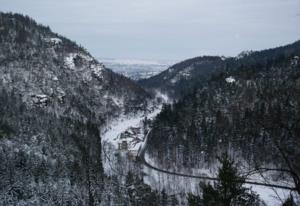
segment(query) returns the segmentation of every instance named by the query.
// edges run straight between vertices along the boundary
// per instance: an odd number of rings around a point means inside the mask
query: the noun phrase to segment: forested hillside
[[[173,98],[177,98],[190,91],[196,85],[200,86],[204,82],[209,79],[210,75],[215,72],[216,72],[225,67],[224,57],[203,56],[190,59],[183,61],[172,66],[163,72],[147,79],[143,79],[138,81],[140,85],[149,91],[153,91],[158,90],[169,95],[169,96]]]
[[[26,16],[0,12],[0,205],[89,205],[168,206],[192,204],[198,205],[200,197],[186,193],[187,186],[198,184],[197,180],[192,179],[186,174],[181,180],[175,172],[208,170],[217,167],[217,157],[225,154],[239,163],[236,165],[230,160],[223,158],[223,167],[219,169],[219,179],[209,178],[220,183],[212,185],[207,184],[205,188],[223,200],[223,183],[224,173],[233,175],[233,183],[241,194],[236,193],[235,202],[242,205],[245,199],[239,197],[251,197],[256,205],[263,204],[256,193],[246,192],[246,179],[239,176],[240,164],[251,170],[274,171],[268,178],[278,181],[284,180],[292,184],[296,191],[300,194],[300,47],[300,41],[283,47],[256,52],[246,52],[234,58],[204,56],[186,60],[151,78],[139,81],[139,85],[124,76],[116,74],[95,59],[82,47]],[[167,95],[176,101],[163,106],[162,102],[171,102]],[[201,201],[211,201],[210,197]]]
[[[38,24],[29,17],[17,14],[5,13],[0,13],[0,163],[0,205],[107,205],[119,201],[129,205],[129,188],[123,191],[123,195],[115,195],[107,193],[113,185],[116,190],[126,186],[117,179],[113,181],[103,173],[101,154],[101,144],[100,131],[113,119],[119,116],[137,112],[143,109],[150,97],[145,91],[130,80],[120,75],[114,73],[95,60],[86,50],[75,43],[53,32],[47,27]],[[150,195],[152,191],[149,187],[142,196]],[[147,187],[143,184],[139,183],[139,187]]]
[[[292,54],[295,50],[299,50],[299,42],[296,43],[272,49],[269,49],[261,51],[246,51],[242,52],[236,57],[201,56],[183,61],[172,66],[164,72],[150,78],[137,81],[141,86],[149,91],[159,90],[173,98],[177,99],[182,98],[187,94],[191,93],[191,90],[204,86],[208,80],[222,72],[227,72],[231,70],[237,70],[244,67],[254,67],[269,66],[275,61],[281,61],[282,58]]]
[[[299,164],[300,146],[300,113],[300,58],[300,41],[291,45],[249,54],[241,58],[228,59],[224,70],[213,74],[210,79],[206,81],[172,105],[165,105],[162,112],[157,116],[150,134],[147,151],[150,157],[162,167],[168,169],[199,168],[210,167],[216,163],[216,157],[224,153],[228,153],[238,161],[246,162],[254,169],[267,166],[282,172],[289,177],[300,192],[299,182],[300,172]]]

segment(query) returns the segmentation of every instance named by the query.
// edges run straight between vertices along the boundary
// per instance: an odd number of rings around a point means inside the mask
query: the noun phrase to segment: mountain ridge
[[[243,52],[235,57],[213,56],[201,56],[188,59],[180,62],[170,67],[165,71],[159,74],[149,78],[140,80],[138,82],[142,87],[149,91],[157,90],[157,89],[168,94],[176,99],[180,98],[194,89],[202,86],[204,82],[208,81],[213,75],[217,75],[217,73],[222,72],[226,73],[230,70],[236,69],[243,66],[243,64],[251,65],[254,64],[268,64],[268,62],[272,61],[280,56],[283,56],[291,52],[300,46],[300,40],[299,40],[287,45],[263,50],[259,51]]]

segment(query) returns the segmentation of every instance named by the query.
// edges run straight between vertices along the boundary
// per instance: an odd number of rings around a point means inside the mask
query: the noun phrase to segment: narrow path
[[[145,142],[144,145],[140,150],[138,154],[138,160],[145,166],[156,171],[167,174],[184,177],[199,179],[217,181],[219,181],[219,178],[214,177],[210,177],[198,175],[192,175],[179,173],[166,170],[158,168],[148,163],[145,159],[145,154],[147,147],[148,135],[149,135],[151,131],[150,130],[145,138]],[[268,187],[275,188],[290,190],[295,191],[296,189],[296,188],[285,186],[273,184],[264,183],[258,182],[250,181],[246,179],[245,184],[255,185]]]

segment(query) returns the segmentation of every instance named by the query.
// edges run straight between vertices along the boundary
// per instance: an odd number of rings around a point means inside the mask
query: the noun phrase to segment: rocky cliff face
[[[132,110],[141,108],[148,95],[143,90],[128,79],[114,73],[95,60],[86,50],[75,43],[65,38],[54,33],[48,28],[37,24],[29,18],[16,15],[1,14],[1,28],[0,67],[1,85],[9,91],[13,91],[21,96],[22,100],[29,108],[42,107],[49,112],[54,113],[59,116],[68,116],[83,120],[94,118],[97,122],[106,121],[106,114],[115,115],[121,111],[128,112]]]

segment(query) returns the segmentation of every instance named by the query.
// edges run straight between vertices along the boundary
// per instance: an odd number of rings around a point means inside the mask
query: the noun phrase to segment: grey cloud
[[[55,31],[75,40],[88,49],[95,56],[99,56],[122,58],[135,58],[182,59],[194,56],[209,54],[235,55],[242,50],[249,49],[255,50],[277,46],[298,40],[300,36],[299,17],[300,0],[294,0],[183,0],[93,0],[45,0],[41,1],[33,0],[0,0],[1,10],[17,12],[29,15],[41,23],[48,25]]]

